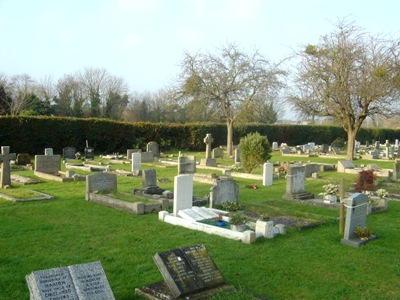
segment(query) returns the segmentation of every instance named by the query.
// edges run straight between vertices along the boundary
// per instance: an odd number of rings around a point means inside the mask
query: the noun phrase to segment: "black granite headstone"
[[[75,147],[67,147],[63,148],[63,158],[66,159],[76,159],[76,155],[75,157],[76,152],[77,152]]]
[[[153,258],[159,269],[166,283],[174,297],[179,297],[197,293],[204,290],[213,288],[225,284],[224,278],[205,248],[202,244],[175,249],[169,251],[157,253]]]

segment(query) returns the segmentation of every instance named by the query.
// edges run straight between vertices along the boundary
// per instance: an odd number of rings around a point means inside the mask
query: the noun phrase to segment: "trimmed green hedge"
[[[0,117],[0,145],[10,146],[12,152],[21,153],[39,154],[43,153],[45,148],[53,148],[55,153],[62,153],[62,149],[67,146],[76,147],[78,151],[84,151],[87,139],[90,147],[95,147],[95,154],[111,153],[118,152],[123,153],[130,148],[141,148],[145,150],[147,142],[156,141],[160,146],[161,150],[166,150],[171,147],[184,150],[201,151],[205,149],[203,139],[207,133],[211,133],[214,139],[213,147],[226,144],[226,124],[195,123],[183,124],[166,124],[141,122],[137,123],[118,122],[105,119],[88,119],[57,117]],[[238,144],[241,138],[252,132],[257,132],[267,137],[270,142],[287,143],[291,145],[300,145],[308,142],[323,143],[329,144],[338,137],[342,137],[347,141],[347,136],[343,129],[337,126],[275,125],[245,124],[237,124],[234,128],[234,135],[233,140],[234,144]],[[363,143],[367,141],[372,142],[379,140],[383,143],[387,139],[393,142],[396,138],[400,138],[400,130],[380,128],[362,128],[356,138]]]

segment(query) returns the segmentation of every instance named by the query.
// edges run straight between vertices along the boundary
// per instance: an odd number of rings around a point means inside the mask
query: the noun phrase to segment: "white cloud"
[[[123,38],[123,45],[126,46],[131,47],[139,45],[141,43],[142,39],[141,35],[137,33],[132,33],[125,35]]]
[[[231,0],[226,2],[219,14],[222,18],[232,22],[244,22],[253,18],[259,11],[262,4],[260,0]]]

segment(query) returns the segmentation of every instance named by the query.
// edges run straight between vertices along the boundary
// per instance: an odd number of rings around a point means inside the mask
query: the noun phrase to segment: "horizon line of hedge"
[[[214,139],[213,148],[226,144],[226,124],[202,123],[191,123],[179,124],[175,123],[125,122],[120,122],[107,119],[58,117],[36,117],[2,116],[0,120],[0,142],[2,146],[10,146],[13,153],[43,154],[45,148],[53,148],[54,153],[62,154],[62,149],[67,146],[76,147],[78,151],[83,151],[88,140],[89,146],[94,148],[96,154],[114,153],[118,152],[125,153],[126,149],[137,148],[146,149],[146,144],[151,141],[157,142],[160,146],[161,151],[171,148],[192,151],[201,151],[206,149],[203,140],[207,133],[211,133]],[[312,141],[318,144],[331,144],[335,139],[340,138],[347,141],[347,134],[341,127],[328,125],[302,125],[280,124],[238,124],[234,126],[233,144],[238,144],[241,138],[253,131],[267,137],[269,142],[287,143],[289,145],[301,145]],[[388,140],[392,142],[400,136],[400,130],[383,128],[361,128],[356,137],[361,143]]]

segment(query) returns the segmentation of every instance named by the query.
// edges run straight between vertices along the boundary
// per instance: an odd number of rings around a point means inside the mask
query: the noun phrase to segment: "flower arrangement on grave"
[[[285,175],[287,171],[286,170],[284,166],[280,166],[278,169],[279,174],[284,175]]]
[[[389,193],[384,189],[379,189],[376,191],[376,195],[381,199],[384,199],[389,196]]]
[[[247,218],[242,212],[238,211],[234,211],[229,214],[229,223],[232,225],[241,225],[246,223],[247,222]]]
[[[357,226],[354,231],[354,232],[358,239],[363,240],[368,240],[368,239],[372,233],[370,229],[366,227],[359,227]]]
[[[325,190],[323,191],[325,192],[318,194],[322,196],[333,195],[338,195],[340,191],[339,186],[335,184],[330,183],[331,184],[324,185],[322,188]]]
[[[231,201],[229,202],[224,202],[222,205],[223,209],[229,212],[233,212],[243,210],[244,208],[244,206],[243,205],[236,202]]]
[[[76,152],[75,155],[76,159],[78,159],[79,160],[81,156],[82,155],[78,152]]]
[[[257,185],[255,184],[248,184],[244,186],[247,188],[257,189]]]
[[[224,222],[222,214],[219,214],[216,218],[216,225],[219,226],[224,226],[225,224],[225,220]]]

